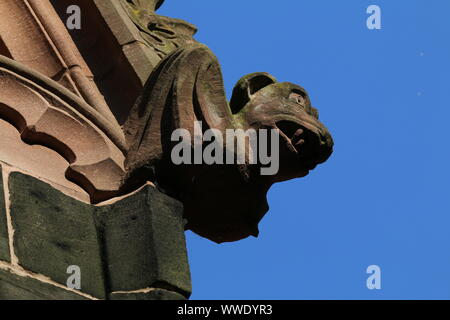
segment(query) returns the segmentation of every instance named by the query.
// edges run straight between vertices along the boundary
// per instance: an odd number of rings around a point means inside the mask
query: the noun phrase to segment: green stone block
[[[183,212],[182,204],[160,192],[154,186],[146,186],[139,191],[113,203],[95,206],[81,202],[64,194],[36,178],[15,172],[9,178],[11,220],[14,228],[14,249],[20,265],[26,270],[43,275],[65,286],[71,274],[67,274],[67,267],[74,265],[81,269],[81,291],[97,298],[106,299],[111,292],[141,291],[146,288],[155,288],[155,292],[144,295],[135,293],[135,298],[163,299],[173,291],[172,297],[188,298],[191,292],[191,282],[185,242]],[[115,298],[119,298],[118,294],[113,294]],[[130,298],[128,293],[124,298]]]
[[[102,253],[93,216],[94,206],[83,203],[65,195],[44,182],[29,176],[16,172],[11,174],[9,178],[10,200],[11,204],[10,209],[11,217],[14,230],[14,249],[20,265],[27,270],[44,275],[61,284],[66,285],[68,277],[72,274],[67,274],[67,268],[72,265],[79,266],[81,271],[81,291],[85,292],[99,298],[106,298],[106,293],[103,268]]]
[[[153,287],[169,288],[173,291],[179,292],[188,297],[191,291],[191,282],[185,242],[183,214],[183,208],[181,203],[165,195],[152,186],[147,186],[138,192],[114,204],[98,208],[97,215],[98,224],[100,228],[105,247],[108,264],[109,283],[111,291],[130,291]]]
[[[6,213],[4,193],[2,174],[2,169],[0,165],[0,260],[6,261],[10,262],[9,243],[7,225]]]

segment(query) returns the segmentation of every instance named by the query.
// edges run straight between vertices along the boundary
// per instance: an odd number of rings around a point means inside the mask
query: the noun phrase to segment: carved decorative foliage
[[[162,1],[128,0],[121,0],[124,7],[130,18],[140,31],[143,38],[148,46],[155,50],[159,57],[163,58],[177,49],[188,44],[196,43],[192,36],[198,31],[195,26],[183,20],[157,15],[154,11],[155,5],[157,9]]]

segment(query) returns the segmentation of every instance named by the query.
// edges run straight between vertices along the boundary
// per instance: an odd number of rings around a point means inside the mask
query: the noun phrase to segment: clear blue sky
[[[222,1],[200,0],[167,0],[160,14],[184,19],[199,26],[197,40],[208,45],[218,57],[222,65],[228,96],[236,82],[242,75],[257,71],[268,71],[280,80],[298,83],[306,88],[335,140],[335,152],[329,160],[305,178],[274,185],[268,195],[270,210],[260,225],[260,237],[234,243],[218,245],[188,232],[187,239],[193,283],[193,299],[450,299],[450,139],[450,0],[341,0],[232,0]],[[366,28],[366,8],[372,4],[380,5],[382,12],[382,30],[371,31]],[[382,269],[382,290],[368,290],[366,286],[366,268],[374,263]]]

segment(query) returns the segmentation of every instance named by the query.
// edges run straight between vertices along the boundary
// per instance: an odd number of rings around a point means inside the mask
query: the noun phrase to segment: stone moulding
[[[117,190],[124,172],[123,166],[124,160],[123,150],[125,146],[124,137],[120,127],[116,127],[81,99],[57,83],[35,72],[8,58],[0,56],[0,117],[13,125],[19,132],[23,141],[30,144],[39,144],[54,150],[67,160],[69,165],[66,171],[66,177],[80,186],[90,194],[92,202],[97,202],[113,190]]]
[[[7,55],[29,67],[58,82],[82,98],[112,123],[116,121],[104,98],[94,84],[93,75],[71,38],[63,22],[59,19],[51,3],[47,0],[2,0],[0,4],[0,11],[4,13],[0,22],[0,40],[7,49]]]

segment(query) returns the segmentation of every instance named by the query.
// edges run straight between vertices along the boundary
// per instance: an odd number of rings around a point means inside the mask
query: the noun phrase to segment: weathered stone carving
[[[141,98],[132,111],[128,121],[124,126],[129,148],[125,164],[128,180],[138,185],[150,177],[171,194],[183,201],[189,228],[202,235],[218,242],[239,240],[250,235],[258,235],[257,225],[267,210],[266,193],[273,183],[297,177],[303,177],[318,164],[323,162],[330,156],[333,142],[326,128],[317,120],[317,111],[313,108],[304,89],[291,83],[279,83],[267,73],[256,73],[243,77],[236,86],[230,104],[226,100],[220,68],[217,60],[207,47],[200,45],[191,45],[180,49],[164,60],[153,74]],[[194,121],[202,121],[205,127],[217,129],[226,135],[225,129],[261,129],[266,128],[278,130],[282,140],[280,154],[280,171],[275,176],[260,176],[260,164],[226,165],[173,165],[169,154],[174,144],[170,140],[172,131],[178,128],[188,129],[194,138]],[[243,157],[248,160],[248,154]]]
[[[318,121],[317,112],[311,105],[306,90],[291,83],[279,83],[267,73],[256,73],[243,77],[236,86],[230,103],[226,101],[219,63],[209,49],[192,39],[196,29],[188,23],[180,20],[158,16],[154,11],[164,2],[155,0],[113,0],[133,22],[144,44],[153,50],[161,61],[151,74],[138,100],[121,128],[99,95],[96,83],[84,75],[74,79],[74,72],[80,64],[89,76],[89,67],[80,54],[65,64],[71,84],[57,82],[54,74],[38,74],[27,60],[17,61],[13,53],[4,51],[0,61],[0,118],[16,128],[25,144],[38,144],[57,152],[66,162],[59,163],[54,174],[37,170],[32,163],[11,163],[38,177],[53,182],[64,189],[77,190],[76,198],[96,203],[127,193],[151,181],[167,193],[183,202],[188,228],[214,241],[233,241],[257,234],[258,223],[267,210],[266,193],[273,183],[307,175],[316,165],[325,161],[331,155],[333,142],[326,128]],[[213,128],[223,132],[227,129],[274,129],[279,131],[281,143],[280,156],[280,171],[275,176],[261,176],[259,172],[260,164],[225,165],[174,165],[170,158],[171,134],[174,129],[183,128],[193,132],[194,121],[202,121],[206,128]],[[34,10],[31,16],[50,21],[58,18],[49,1],[30,1],[31,7],[20,7],[21,11]],[[67,31],[56,33],[54,25],[47,22],[46,37],[34,37],[37,49],[46,41],[67,43],[76,48]],[[64,47],[60,44],[39,65],[39,69],[55,56],[64,57]],[[4,0],[10,10],[19,10],[12,1]]]
[[[182,20],[157,15],[154,11],[162,5],[162,0],[151,1],[131,0],[121,0],[130,18],[135,24],[141,32],[141,34],[146,43],[157,53],[160,58],[163,58],[177,49],[184,46],[194,43],[193,35],[197,32],[197,27]]]

